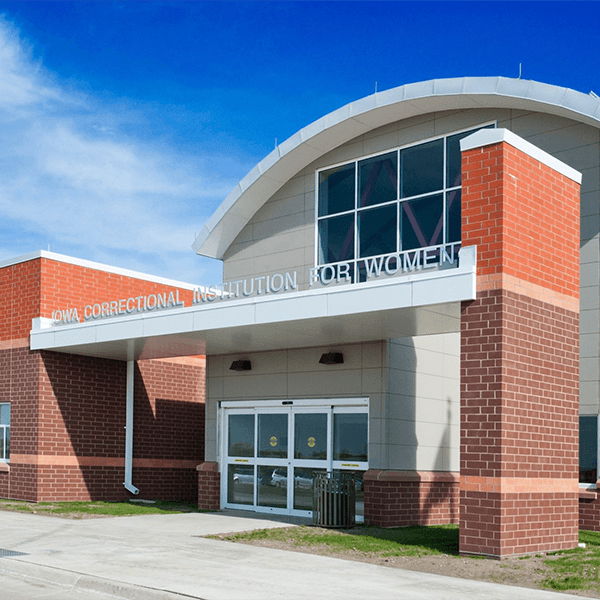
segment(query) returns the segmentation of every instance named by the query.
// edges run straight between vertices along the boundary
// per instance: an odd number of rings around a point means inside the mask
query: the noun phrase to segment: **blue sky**
[[[472,76],[519,76],[535,80],[600,94],[600,51],[597,44],[600,2],[181,2],[119,1],[0,2],[0,260],[42,249],[199,284],[220,281],[221,263],[194,255],[190,247],[197,232],[239,180],[280,142],[311,122],[349,102],[381,90],[433,78]]]

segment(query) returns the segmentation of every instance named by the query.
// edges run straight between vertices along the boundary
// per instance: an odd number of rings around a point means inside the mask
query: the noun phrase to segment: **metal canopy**
[[[475,247],[461,249],[460,267],[437,272],[430,271],[378,280],[372,283],[349,285],[240,300],[221,300],[189,307],[61,326],[52,326],[48,320],[36,320],[31,333],[31,349],[53,351],[121,360],[238,353],[350,343],[454,331],[458,331],[460,324],[460,301],[475,299]]]

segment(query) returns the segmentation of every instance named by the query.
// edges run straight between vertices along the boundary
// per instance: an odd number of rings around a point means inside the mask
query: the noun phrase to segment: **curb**
[[[192,596],[175,592],[153,588],[87,575],[82,573],[15,560],[0,559],[0,574],[28,580],[35,580],[71,591],[76,590],[89,591],[104,594],[113,598],[128,600],[207,600],[197,595]]]

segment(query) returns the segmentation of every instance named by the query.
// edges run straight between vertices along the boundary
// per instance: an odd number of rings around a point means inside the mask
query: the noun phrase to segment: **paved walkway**
[[[294,520],[278,521],[233,513],[218,513],[159,515],[86,520],[70,520],[0,511],[0,576],[51,582],[75,593],[93,591],[131,600],[182,600],[186,598],[209,600],[307,600],[379,598],[383,600],[470,600],[565,600],[574,596],[439,576],[317,556],[205,539],[203,535],[281,526]],[[2,593],[2,599],[13,600]]]

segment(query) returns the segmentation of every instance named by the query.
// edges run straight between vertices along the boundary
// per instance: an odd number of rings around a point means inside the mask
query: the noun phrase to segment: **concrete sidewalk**
[[[575,596],[452,578],[318,556],[204,539],[204,535],[279,526],[298,522],[291,519],[277,521],[229,512],[196,514],[159,515],[77,521],[0,511],[0,576],[28,577],[63,585],[75,590],[100,592],[131,600],[180,600],[184,597],[206,600],[263,600],[267,599],[306,600],[336,599],[361,600],[371,597],[408,600],[464,600],[485,598],[489,600],[564,600]]]

